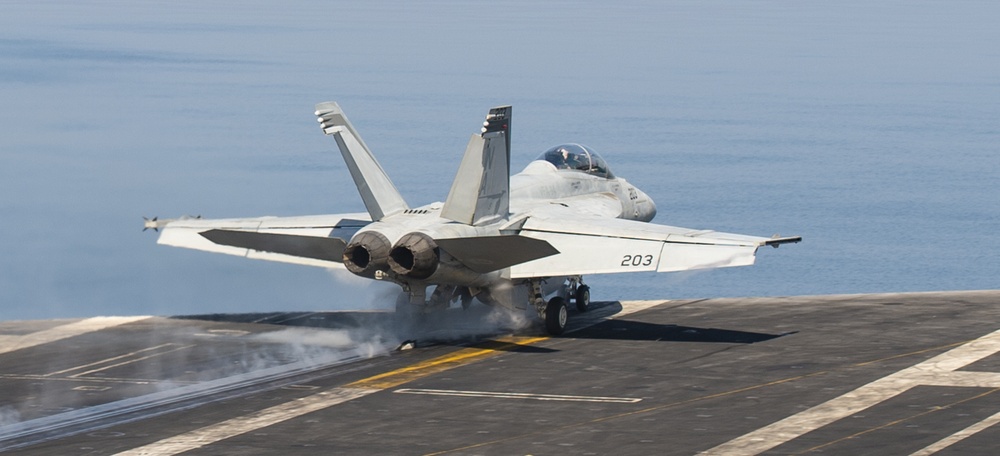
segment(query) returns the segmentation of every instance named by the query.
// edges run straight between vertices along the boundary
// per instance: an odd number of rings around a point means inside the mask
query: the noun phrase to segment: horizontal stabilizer
[[[558,254],[560,252],[546,241],[513,235],[487,236],[435,240],[439,247],[457,259],[470,269],[479,273],[487,273],[515,265]]]
[[[344,246],[359,230],[371,222],[364,219],[368,215],[355,213],[292,217],[267,217],[240,219],[216,219],[184,218],[166,221],[161,227],[158,243],[172,246],[232,255],[256,259],[330,268],[344,268],[342,256]]]
[[[346,243],[343,239],[294,235],[213,229],[200,233],[202,236],[216,244],[287,255],[341,263]]]

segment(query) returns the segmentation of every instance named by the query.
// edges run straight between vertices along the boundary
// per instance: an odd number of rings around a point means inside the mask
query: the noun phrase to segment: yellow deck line
[[[441,372],[465,365],[477,360],[496,355],[520,346],[533,344],[550,338],[548,337],[506,337],[495,340],[492,344],[482,344],[478,347],[469,347],[453,353],[367,378],[345,385],[346,388],[384,389],[391,388]]]
[[[497,340],[485,342],[477,348],[472,347],[396,370],[357,381],[342,387],[337,387],[249,414],[227,420],[119,453],[115,456],[170,456],[204,447],[211,444],[343,403],[437,373],[461,366],[523,346],[549,339],[548,337],[523,338],[515,337],[506,337]]]

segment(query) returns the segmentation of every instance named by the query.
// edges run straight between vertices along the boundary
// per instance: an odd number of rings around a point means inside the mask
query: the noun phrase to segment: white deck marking
[[[24,335],[0,335],[0,354],[6,353],[43,344],[79,335],[150,318],[149,316],[137,316],[133,317],[95,317]]]
[[[141,353],[158,349],[169,346],[176,345],[172,343],[167,343],[139,350],[103,360],[81,365],[46,374],[43,376],[52,376],[87,368],[129,357]]]
[[[118,453],[117,456],[158,456],[173,455],[203,447],[207,445],[291,419],[341,403],[371,394],[380,390],[355,388],[335,388],[326,391],[268,408],[245,416],[235,418],[133,449]]]
[[[335,388],[319,393],[282,404],[247,415],[231,419],[119,453],[115,456],[169,456],[199,448],[304,415],[319,410],[385,390],[388,387],[349,387]],[[622,316],[665,303],[667,301],[630,301],[621,303],[622,308],[620,313],[596,319],[595,323],[601,321]],[[428,367],[447,365],[450,369],[464,364],[459,362],[463,357],[460,350],[459,355],[452,354],[431,361]],[[411,372],[406,367],[389,373],[403,383],[413,380],[406,375]],[[468,349],[471,353],[466,357],[477,358],[480,351],[491,351],[491,349]],[[432,375],[437,370],[426,368],[418,376]],[[375,384],[365,380],[356,383]],[[620,400],[624,398],[601,398],[605,399]],[[517,338],[514,342],[525,342]],[[543,340],[548,338],[537,338]]]
[[[77,391],[86,391],[101,392],[106,391],[111,389],[111,387],[103,386],[83,385],[72,388],[72,390]]]
[[[90,377],[86,378],[55,377],[53,376],[24,374],[0,374],[0,378],[20,380],[53,381],[89,383],[114,383],[144,385],[165,383],[182,385],[195,384],[200,383],[196,381],[178,380],[172,380],[137,378]]]
[[[137,362],[149,359],[166,354],[190,348],[196,346],[192,344],[193,345],[185,345],[170,350],[164,351],[141,357],[132,359],[125,361],[101,367],[69,376],[71,378],[79,378],[94,373]]]
[[[911,456],[929,456],[981,431],[986,429],[1000,422],[1000,411],[990,417],[964,429],[923,449],[911,454]]]
[[[609,317],[610,320],[644,310],[669,302],[665,300],[648,300],[646,301],[621,301],[622,311]]]
[[[639,398],[609,397],[558,395],[523,393],[514,393],[448,390],[424,389],[409,389],[406,388],[397,390],[393,393],[427,395],[469,397],[510,399],[522,399],[546,401],[593,402],[610,403],[636,403],[643,400]]]
[[[1000,330],[998,330],[920,363],[877,380],[831,400],[752,432],[701,453],[707,455],[755,455],[773,448],[840,419],[850,416],[918,386],[998,387],[1000,373],[955,371],[1000,351]]]

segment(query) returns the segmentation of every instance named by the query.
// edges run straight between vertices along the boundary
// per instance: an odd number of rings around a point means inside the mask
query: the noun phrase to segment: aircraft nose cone
[[[657,212],[657,208],[654,201],[647,196],[646,195],[646,200],[648,203],[648,209],[646,212],[645,217],[641,220],[648,222],[652,220],[656,216]]]

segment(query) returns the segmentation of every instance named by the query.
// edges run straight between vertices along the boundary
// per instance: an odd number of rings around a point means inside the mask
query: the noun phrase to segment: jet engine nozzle
[[[343,253],[343,263],[350,272],[363,277],[373,278],[376,271],[385,269],[388,265],[388,260],[391,244],[385,236],[375,231],[367,231],[356,234],[346,246]]]
[[[439,249],[434,240],[426,234],[418,232],[411,232],[400,238],[390,252],[388,261],[390,268],[396,273],[414,279],[421,280],[429,278],[437,269],[439,262]]]

